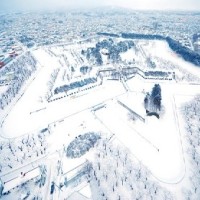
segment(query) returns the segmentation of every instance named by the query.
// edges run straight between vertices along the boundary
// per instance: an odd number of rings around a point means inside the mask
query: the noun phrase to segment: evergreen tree
[[[156,108],[160,110],[161,108],[161,98],[162,100],[161,95],[161,88],[159,84],[155,84],[152,90],[151,95],[151,100],[153,104]]]

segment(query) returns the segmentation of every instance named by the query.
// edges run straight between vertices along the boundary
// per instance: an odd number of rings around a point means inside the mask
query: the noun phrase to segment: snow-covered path
[[[8,137],[9,137],[9,133],[7,131],[6,127],[8,127],[8,129],[12,129],[12,133],[10,133],[10,137],[16,137],[19,135],[14,133],[18,132],[18,130],[20,126],[22,127],[26,127],[26,122],[30,117],[30,112],[42,108],[46,106],[40,102],[40,97],[44,96],[47,90],[47,83],[49,79],[49,77],[53,70],[55,66],[54,60],[52,59],[54,61],[49,62],[49,55],[42,50],[38,50],[33,52],[34,55],[39,61],[42,66],[38,75],[32,82],[23,95],[20,99],[11,110],[9,113],[2,126],[2,130],[3,136]],[[21,132],[21,134],[27,133],[25,132]]]

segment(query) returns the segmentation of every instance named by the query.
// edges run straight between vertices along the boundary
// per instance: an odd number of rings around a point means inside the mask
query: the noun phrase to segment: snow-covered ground
[[[9,86],[1,86],[0,84],[0,94],[6,91],[8,87]]]
[[[150,41],[146,42],[146,41],[141,43],[142,48],[144,49],[149,58],[150,58],[154,61],[155,58],[159,58],[159,60],[161,60],[161,64],[160,62],[156,62],[157,68],[155,69],[160,69],[165,68],[163,69],[173,70],[176,72],[177,76],[180,74],[182,75],[180,75],[183,80],[183,82],[186,78],[188,80],[184,82],[190,81],[189,82],[199,83],[200,71],[198,67],[190,63],[185,61],[179,56],[174,52],[172,51],[167,43],[168,42],[160,41]],[[163,64],[162,62],[163,60],[164,62]]]
[[[77,137],[81,134],[93,131],[101,134],[103,138],[107,139],[113,135],[118,140],[127,148],[133,157],[140,161],[152,174],[155,180],[161,184],[168,185],[180,184],[188,178],[188,170],[183,139],[183,120],[180,122],[180,114],[178,111],[184,103],[190,100],[196,95],[200,93],[200,85],[196,84],[178,81],[145,80],[137,76],[127,81],[127,88],[119,81],[103,80],[103,84],[95,87],[83,93],[78,93],[68,97],[49,102],[45,100],[46,93],[49,92],[48,83],[54,70],[61,69],[61,73],[58,75],[54,86],[66,82],[62,79],[64,72],[64,67],[63,63],[71,65],[78,69],[81,61],[74,58],[79,59],[77,48],[79,48],[78,44],[66,48],[62,47],[40,48],[32,52],[36,59],[42,66],[35,79],[33,80],[20,99],[10,111],[4,121],[0,130],[1,136],[8,139],[12,142],[16,138],[26,137],[27,134],[32,134],[48,128],[48,134],[45,138],[47,151],[44,156],[44,162],[47,166],[47,172],[48,180],[42,195],[51,199],[50,190],[52,183],[60,184],[67,173],[69,178],[75,176],[76,172],[72,171],[70,176],[69,172],[86,161],[95,162],[94,154],[98,145],[89,151],[82,157],[75,160],[66,158],[64,149]],[[173,53],[165,42],[161,41],[141,42],[137,41],[145,52],[147,56],[158,57],[169,61],[179,68],[169,70],[177,70],[182,69],[196,76],[200,77],[200,69],[184,61]],[[162,111],[158,120],[155,116],[147,117],[143,103],[146,92],[150,92],[155,83],[160,83],[162,94]],[[85,183],[83,188],[76,188],[74,193],[67,199],[91,199],[94,195],[94,191],[90,190],[95,187]],[[122,59],[132,61],[134,57],[138,57],[132,49],[122,55]],[[122,103],[146,120],[132,119],[129,111],[118,102]],[[54,197],[57,200],[60,194],[64,199],[65,193],[60,191],[58,185]],[[62,50],[68,61],[65,63],[63,56],[61,59]],[[62,163],[62,170],[58,170],[58,163]],[[128,198],[131,193],[122,197]],[[142,63],[141,69],[146,69]],[[113,193],[110,197],[117,197]],[[81,74],[77,71],[76,77]],[[83,44],[83,48],[88,46]],[[182,77],[183,70],[180,74]],[[117,160],[111,156],[110,158]],[[25,167],[25,171],[29,169]]]
[[[115,134],[117,138],[118,138],[130,149],[132,153],[148,167],[155,177],[164,182],[171,183],[175,183],[180,181],[183,177],[185,173],[185,166],[183,160],[183,156],[178,127],[176,127],[176,116],[174,112],[173,105],[173,99],[169,99],[165,101],[170,102],[166,105],[164,101],[163,103],[167,109],[164,115],[161,119],[158,119],[154,116],[150,117],[146,117],[145,122],[141,122],[138,118],[135,122],[128,118],[128,114],[127,110],[120,105],[115,102],[113,102],[104,109],[99,110],[95,113],[100,120],[108,127],[111,132]],[[127,105],[128,100],[129,102],[129,107],[133,109],[133,111],[137,112],[138,108],[137,104],[134,105],[135,97],[137,100],[137,95],[132,94],[128,95],[126,94],[127,101],[124,101],[125,97],[118,98]],[[167,98],[163,93],[163,99]]]

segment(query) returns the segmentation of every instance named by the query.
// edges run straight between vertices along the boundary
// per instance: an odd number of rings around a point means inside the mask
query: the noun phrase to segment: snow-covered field
[[[184,123],[179,110],[185,102],[187,102],[200,93],[200,87],[198,80],[194,82],[185,78],[183,82],[179,80],[173,81],[145,80],[138,76],[126,81],[127,89],[120,81],[104,80],[102,84],[84,92],[75,94],[70,97],[63,98],[50,102],[46,101],[45,95],[49,92],[49,81],[55,70],[60,70],[56,78],[54,88],[64,82],[63,75],[65,72],[65,64],[73,65],[77,69],[82,62],[73,58],[80,59],[76,50],[80,45],[74,45],[70,47],[51,47],[51,52],[45,48],[39,48],[32,53],[40,64],[41,68],[36,77],[31,83],[20,99],[9,112],[7,116],[4,120],[0,129],[1,136],[8,139],[12,142],[16,139],[26,137],[29,134],[33,134],[42,130],[46,129],[48,133],[45,137],[45,142],[47,143],[44,162],[47,166],[48,185],[44,189],[49,199],[51,198],[50,189],[52,182],[59,184],[63,181],[66,174],[72,169],[80,165],[86,161],[96,162],[94,156],[101,142],[79,159],[73,160],[66,158],[64,150],[72,140],[80,135],[91,131],[100,133],[103,138],[115,137],[121,143],[124,148],[128,149],[130,156],[137,160],[152,174],[153,180],[165,187],[168,188],[172,185],[186,184],[189,172],[186,159],[187,159],[183,133],[184,127]],[[179,76],[183,76],[183,72],[189,73],[193,76],[200,77],[200,69],[176,56],[169,48],[167,43],[161,41],[141,42],[137,41],[142,48],[146,55],[157,59],[161,63],[162,59],[174,64],[175,68],[169,68],[169,70],[175,70],[177,74],[180,72]],[[155,83],[160,83],[162,91],[162,111],[158,120],[155,116],[146,116],[146,111],[143,104],[146,92],[150,92]],[[94,187],[87,183],[83,183],[80,188],[75,188],[74,193],[67,199],[95,199],[94,194]],[[122,60],[132,61],[137,55],[132,49],[122,55]],[[130,112],[118,102],[121,102],[142,117],[135,119],[131,118]],[[56,188],[54,198],[58,199],[65,196],[65,192],[60,192]],[[54,168],[58,168],[58,163],[62,163],[62,172],[55,173]],[[180,199],[175,189],[171,189],[174,199]],[[129,199],[131,193],[121,199]],[[77,72],[73,77],[81,75]],[[161,70],[163,64],[157,67]],[[68,178],[75,176],[74,172]],[[42,197],[46,196],[43,190]],[[88,45],[81,44],[84,48]],[[117,197],[114,194],[109,197]],[[93,164],[98,168],[97,163]],[[140,68],[145,69],[144,65]],[[164,70],[168,69],[166,65]],[[12,173],[13,169],[8,172]],[[106,150],[104,154],[107,156]]]
[[[111,132],[115,134],[117,138],[118,138],[130,149],[132,153],[148,167],[155,177],[164,182],[171,183],[175,183],[180,181],[183,177],[185,173],[185,166],[183,161],[183,157],[181,144],[179,132],[176,121],[176,116],[174,112],[173,105],[173,99],[170,98],[166,99],[167,95],[163,94],[163,99],[169,102],[167,105],[164,101],[163,104],[167,109],[164,115],[160,120],[155,117],[146,117],[145,122],[140,121],[138,118],[135,122],[128,118],[128,112],[122,107],[118,103],[113,102],[104,109],[102,109],[96,112],[97,117],[108,127]],[[133,111],[137,112],[138,108],[137,104],[134,104],[134,101],[142,101],[134,94],[127,94],[118,98],[124,103],[130,107]],[[163,93],[165,92],[163,89]]]

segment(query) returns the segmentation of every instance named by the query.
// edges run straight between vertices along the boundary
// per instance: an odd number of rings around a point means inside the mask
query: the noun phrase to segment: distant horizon
[[[97,8],[99,12],[107,9],[108,11],[112,11],[112,9],[121,9],[134,12],[170,12],[189,13],[187,12],[195,13],[199,13],[200,15],[200,10],[190,9],[192,10],[187,9],[183,10],[185,9],[143,9],[131,8],[116,6],[111,6],[107,5],[109,6],[84,7],[72,7],[61,9],[53,10],[55,9],[25,9],[7,10],[0,10],[0,14],[6,13],[10,14],[19,13],[54,13],[58,12],[59,13],[63,13],[69,11],[71,12],[72,11],[76,12],[95,11]],[[111,10],[108,10],[109,9]]]
[[[77,9],[77,10],[82,9],[93,9],[101,7],[115,7],[139,11],[189,11],[200,12],[200,0],[175,0],[171,1],[165,0],[112,0],[108,1],[104,0],[74,0],[73,2],[68,0],[26,0],[28,1],[22,0],[0,0],[0,12],[23,12],[40,11],[38,12],[45,11],[51,11],[51,12],[72,10]]]

